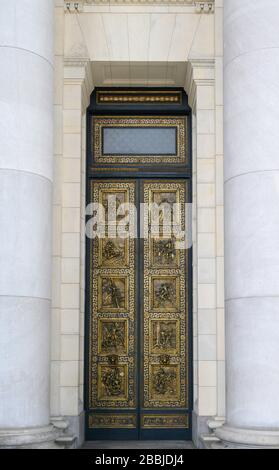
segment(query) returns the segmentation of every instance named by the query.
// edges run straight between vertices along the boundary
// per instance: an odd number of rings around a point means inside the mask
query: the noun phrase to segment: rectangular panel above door
[[[163,164],[170,165],[189,165],[188,150],[188,129],[187,116],[104,116],[94,116],[92,119],[92,140],[91,145],[92,149],[91,164],[111,164],[116,165],[120,164],[157,165]]]

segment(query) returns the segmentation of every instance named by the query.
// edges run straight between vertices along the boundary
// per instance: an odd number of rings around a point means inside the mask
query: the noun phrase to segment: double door
[[[89,180],[89,202],[99,203],[104,209],[99,235],[88,240],[87,261],[88,266],[86,344],[86,439],[191,439],[191,369],[191,336],[190,313],[191,286],[190,251],[182,242],[183,232],[187,233],[186,204],[189,200],[189,180],[176,178],[102,178]],[[114,222],[108,222],[110,201],[114,201],[117,212]],[[163,208],[167,204],[171,211],[171,228],[168,228]],[[128,203],[134,208],[133,216],[127,219],[127,211],[117,210]],[[158,217],[153,217],[154,213],[149,209],[155,204],[159,208]]]

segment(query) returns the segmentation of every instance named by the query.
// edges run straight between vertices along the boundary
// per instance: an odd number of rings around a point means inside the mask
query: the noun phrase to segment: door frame
[[[86,206],[90,201],[90,181],[99,180],[142,180],[155,179],[188,180],[189,195],[188,200],[192,203],[192,111],[188,104],[188,98],[183,88],[172,88],[166,90],[181,92],[182,99],[180,105],[166,104],[162,105],[159,109],[149,104],[143,105],[133,104],[121,105],[117,104],[103,105],[98,104],[97,96],[99,91],[123,91],[123,88],[96,88],[92,94],[86,117]],[[113,171],[103,171],[97,167],[92,169],[92,143],[91,120],[92,116],[108,115],[125,115],[129,116],[138,115],[175,115],[179,116],[186,115],[188,124],[188,163],[187,167],[169,171],[165,174],[152,166],[143,168],[138,172]],[[90,310],[90,264],[89,251],[90,240],[86,237],[86,252],[85,301],[85,325],[84,358],[84,382],[85,436],[86,440],[154,440],[154,431],[156,431],[156,439],[171,440],[169,430],[161,429],[141,430],[139,425],[136,429],[117,429],[117,436],[110,438],[108,429],[89,429],[88,423],[89,405],[88,383],[89,371],[89,332]],[[192,440],[193,383],[193,290],[192,263],[192,246],[188,251],[188,312],[188,379],[189,407],[187,411],[189,419],[189,429],[176,430],[174,439]],[[141,334],[140,315],[138,315],[137,322],[138,338]],[[143,88],[130,88],[125,91],[142,92],[147,90]],[[163,88],[148,88],[148,91],[162,92]],[[137,242],[136,252],[138,253],[140,242]],[[138,416],[140,404],[138,404],[137,411]],[[137,287],[140,280],[136,280]]]

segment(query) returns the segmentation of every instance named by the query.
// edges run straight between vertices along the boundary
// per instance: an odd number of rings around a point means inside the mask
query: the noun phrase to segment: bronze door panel
[[[96,410],[136,409],[136,399],[137,377],[135,348],[136,344],[135,279],[136,273],[135,242],[133,238],[127,239],[106,237],[90,240],[90,282],[89,355],[89,408]],[[110,203],[109,196],[116,196],[116,204],[131,202],[135,204],[135,182],[113,181],[93,181],[91,185],[91,201],[103,204],[107,215]],[[124,427],[124,419],[120,425]],[[104,232],[108,233],[107,226]],[[127,426],[131,424],[128,419]],[[120,215],[118,221],[122,219]]]
[[[176,249],[176,242],[174,238],[152,237],[150,212],[145,214],[145,223],[148,227],[148,236],[144,241],[144,264],[143,275],[144,283],[143,332],[142,342],[144,354],[143,371],[143,405],[145,409],[171,409],[188,408],[188,311],[186,285],[186,280],[188,275],[187,258],[187,251]],[[167,180],[149,181],[143,181],[144,203],[150,203],[155,202],[159,204],[166,202],[173,206],[173,211],[178,210],[174,204],[181,203],[179,214],[176,218],[181,224],[181,229],[185,231],[185,203],[187,199],[186,181],[171,181]],[[164,223],[163,214],[160,222]]]
[[[160,214],[157,236],[153,236],[151,228],[152,219],[148,211],[144,211],[144,222],[147,227],[145,240],[108,236],[108,225],[104,228],[105,238],[97,238],[90,242],[90,326],[89,349],[89,428],[93,430],[104,429],[189,429],[189,358],[188,335],[189,320],[188,303],[188,262],[187,251],[177,248],[176,239],[173,234],[166,236],[161,232],[165,214]],[[109,196],[116,195],[116,205],[132,201],[140,211],[140,202],[162,204],[169,202],[173,211],[177,211],[175,203],[182,203],[179,213],[175,214],[175,221],[179,221],[181,230],[185,230],[186,221],[184,205],[188,195],[187,181],[166,179],[137,181],[118,180],[96,180],[91,182],[91,202],[103,202],[106,216],[108,215],[110,200]],[[136,194],[142,195],[136,201]],[[119,215],[116,224],[122,219]]]

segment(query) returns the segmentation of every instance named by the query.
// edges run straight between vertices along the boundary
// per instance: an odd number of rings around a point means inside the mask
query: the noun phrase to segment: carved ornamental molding
[[[83,9],[83,8],[85,0],[73,1],[68,1],[64,0],[64,9],[66,12],[73,13],[78,13],[84,10]]]
[[[196,11],[199,13],[213,13],[214,11],[214,4],[215,0],[211,1],[195,1],[194,3],[196,7]]]
[[[73,13],[79,13],[83,11],[85,5],[96,5],[100,6],[109,4],[118,5],[170,5],[191,6],[195,7],[197,13],[214,13],[214,4],[215,0],[204,1],[202,0],[137,0],[88,0],[70,1],[64,0],[64,8],[66,12]]]

